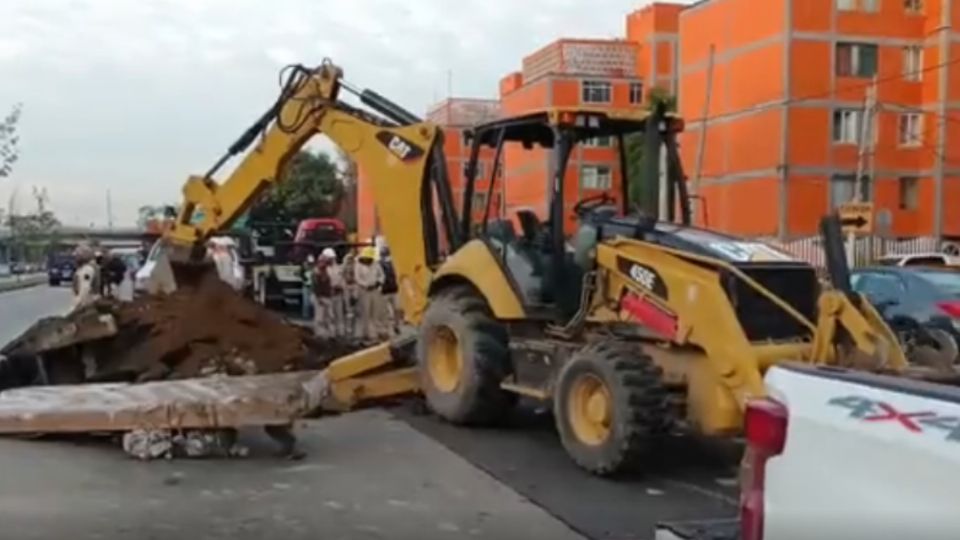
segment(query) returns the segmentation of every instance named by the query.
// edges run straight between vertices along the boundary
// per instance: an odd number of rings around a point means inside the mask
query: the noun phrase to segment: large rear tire
[[[641,352],[638,345],[612,341],[606,341],[585,346],[561,369],[554,391],[554,412],[556,425],[563,445],[567,452],[578,465],[592,473],[603,476],[637,468],[649,454],[653,443],[670,429],[670,421],[667,391],[662,381],[662,372],[649,357]]]
[[[435,413],[451,423],[469,425],[487,425],[499,422],[506,416],[516,401],[516,396],[501,389],[500,384],[512,371],[506,330],[493,316],[484,300],[470,287],[452,287],[432,296],[421,323],[417,345],[418,369],[422,388],[428,407]]]

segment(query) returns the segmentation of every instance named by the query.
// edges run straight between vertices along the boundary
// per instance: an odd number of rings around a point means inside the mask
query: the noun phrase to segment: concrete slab
[[[57,538],[114,540],[131,538],[172,539],[339,539],[525,538],[530,539],[571,540],[583,538],[536,506],[438,444],[382,411],[368,411],[308,423],[299,433],[308,457],[296,463],[268,457],[274,447],[258,433],[244,433],[253,450],[251,458],[229,461],[180,461],[139,463],[126,458],[118,449],[100,444],[0,439],[0,521],[3,525],[3,537],[12,540]]]

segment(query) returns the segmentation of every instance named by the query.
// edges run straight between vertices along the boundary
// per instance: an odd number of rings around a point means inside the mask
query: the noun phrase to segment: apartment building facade
[[[960,0],[704,0],[679,12],[679,110],[687,120],[687,131],[681,139],[684,165],[703,203],[696,216],[709,226],[741,234],[795,238],[814,234],[821,215],[852,198],[856,189],[889,223],[887,233],[897,237],[960,235],[960,208],[945,202],[960,200],[960,167],[950,147],[960,142],[960,65],[960,36],[953,29],[960,20]],[[877,112],[864,114],[865,96],[875,80]],[[695,171],[700,151],[703,155],[701,170]],[[864,129],[867,116],[875,120]],[[858,166],[864,176],[857,182]]]

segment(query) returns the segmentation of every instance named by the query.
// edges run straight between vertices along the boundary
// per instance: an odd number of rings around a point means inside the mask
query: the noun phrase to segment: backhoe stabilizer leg
[[[416,369],[413,365],[413,349],[416,338],[412,335],[398,338],[394,340],[361,350],[334,361],[325,371],[328,392],[321,406],[324,410],[342,412],[360,407],[373,405],[383,400],[411,394],[418,392],[420,387]]]

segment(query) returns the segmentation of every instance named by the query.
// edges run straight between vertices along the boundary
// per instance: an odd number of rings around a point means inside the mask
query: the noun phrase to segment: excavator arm
[[[191,176],[183,187],[183,202],[175,222],[164,236],[173,264],[195,258],[208,238],[229,226],[251,206],[263,192],[282,180],[284,166],[314,135],[325,134],[356,162],[372,185],[380,226],[391,249],[400,288],[400,299],[409,318],[415,322],[424,309],[433,266],[438,262],[440,234],[452,248],[459,245],[456,214],[448,182],[440,132],[437,128],[370,90],[358,90],[343,81],[341,69],[327,61],[317,68],[290,66],[279,99],[230,148],[211,170],[202,176]],[[242,159],[225,180],[217,182],[213,176],[228,159],[244,152]],[[378,114],[354,107],[338,99],[345,89]],[[434,211],[434,201],[439,201],[439,212]],[[439,213],[442,229],[434,220]],[[171,267],[169,282],[175,273]]]

